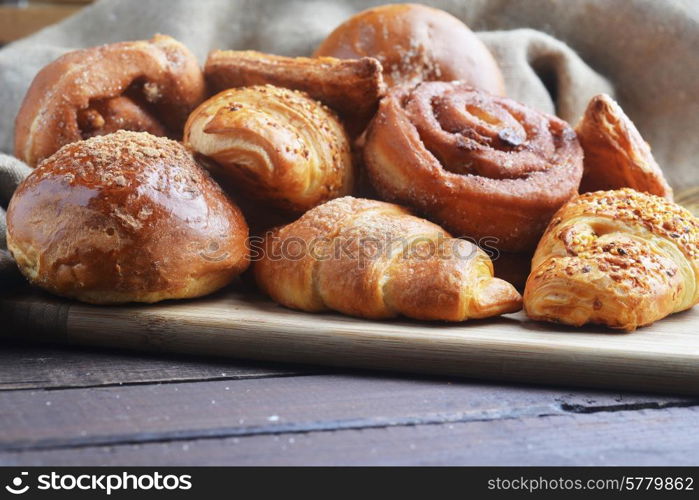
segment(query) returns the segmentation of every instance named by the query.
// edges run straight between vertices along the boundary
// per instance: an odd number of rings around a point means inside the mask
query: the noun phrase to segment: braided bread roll
[[[309,211],[295,222],[269,233],[264,240],[261,254],[253,269],[260,288],[281,304],[291,308],[314,312],[330,309],[354,316],[379,319],[403,315],[413,318],[427,320],[461,321],[472,318],[482,318],[516,311],[521,308],[521,295],[508,283],[493,277],[492,263],[484,251],[464,240],[452,238],[439,226],[414,216],[400,206],[372,200],[344,197],[326,203]]]
[[[23,101],[15,121],[15,155],[31,166],[35,166],[63,146],[80,140],[121,130],[145,131],[160,136],[180,137],[182,127],[188,115],[205,97],[206,92],[203,74],[193,54],[183,45],[169,36],[157,35],[147,41],[121,42],[67,53],[45,67],[35,77]]]
[[[552,220],[537,249],[532,262],[532,272],[527,281],[524,297],[525,310],[532,319],[559,322],[577,326],[587,323],[599,323],[614,328],[630,331],[658,320],[670,314],[690,308],[699,302],[699,220],[685,209],[662,198],[626,188],[614,191],[602,191],[584,194],[564,206]]]
[[[562,120],[536,111],[512,100],[484,93],[459,82],[425,82],[413,88],[402,87],[393,89],[381,102],[377,115],[369,126],[364,151],[364,159],[372,184],[383,198],[413,207],[458,236],[497,238],[496,246],[503,251],[518,252],[533,249],[555,211],[576,193],[582,173],[582,151],[572,128]]]
[[[266,85],[226,90],[205,101],[190,116],[185,126],[184,144],[210,161],[204,163],[216,174],[229,181],[249,197],[284,210],[300,213],[328,200],[350,193],[353,187],[354,177],[348,137],[339,120],[329,109],[302,92]]]

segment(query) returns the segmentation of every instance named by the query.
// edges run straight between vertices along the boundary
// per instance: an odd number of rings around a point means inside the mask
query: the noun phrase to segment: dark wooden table
[[[1,342],[0,347],[0,465],[13,465],[368,464],[434,465],[438,464],[559,465],[600,464],[699,464],[699,398],[692,398],[497,384],[471,380],[338,370],[229,360],[155,356],[134,353]]]

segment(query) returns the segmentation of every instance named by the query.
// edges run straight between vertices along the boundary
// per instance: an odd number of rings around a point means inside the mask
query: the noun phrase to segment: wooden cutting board
[[[453,375],[512,381],[691,394],[699,394],[699,307],[667,318],[655,324],[632,333],[621,333],[595,327],[576,329],[530,321],[521,313],[493,319],[454,324],[418,322],[405,320],[367,321],[334,314],[307,314],[285,309],[258,295],[230,290],[202,299],[143,306],[98,307],[56,299],[37,291],[27,290],[0,296],[0,316],[5,324],[0,329],[3,335],[71,343],[134,349],[185,353]]]

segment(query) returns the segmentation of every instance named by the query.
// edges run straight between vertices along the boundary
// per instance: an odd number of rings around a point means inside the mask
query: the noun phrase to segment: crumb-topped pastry
[[[120,131],[67,145],[41,163],[16,190],[8,208],[8,247],[22,272],[32,283],[56,294],[92,303],[154,302],[166,299],[194,297],[207,294],[224,286],[247,267],[247,226],[238,208],[226,196],[205,170],[197,165],[188,151],[177,142],[145,133]]]
[[[562,208],[552,220],[539,245],[532,261],[532,270],[525,289],[524,302],[527,314],[534,319],[553,321],[579,326],[586,323],[600,323],[618,329],[631,330],[658,320],[670,314],[690,308],[699,302],[697,279],[699,275],[699,221],[687,210],[662,198],[626,188],[614,191],[600,191],[581,195]]]

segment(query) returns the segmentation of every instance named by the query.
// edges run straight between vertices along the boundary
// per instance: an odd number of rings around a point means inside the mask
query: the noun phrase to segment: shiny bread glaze
[[[67,145],[40,164],[15,192],[8,209],[8,246],[24,275],[33,283],[53,293],[92,303],[153,302],[166,299],[193,297],[209,293],[227,284],[247,267],[247,226],[239,209],[179,143],[145,133],[120,131]]]

